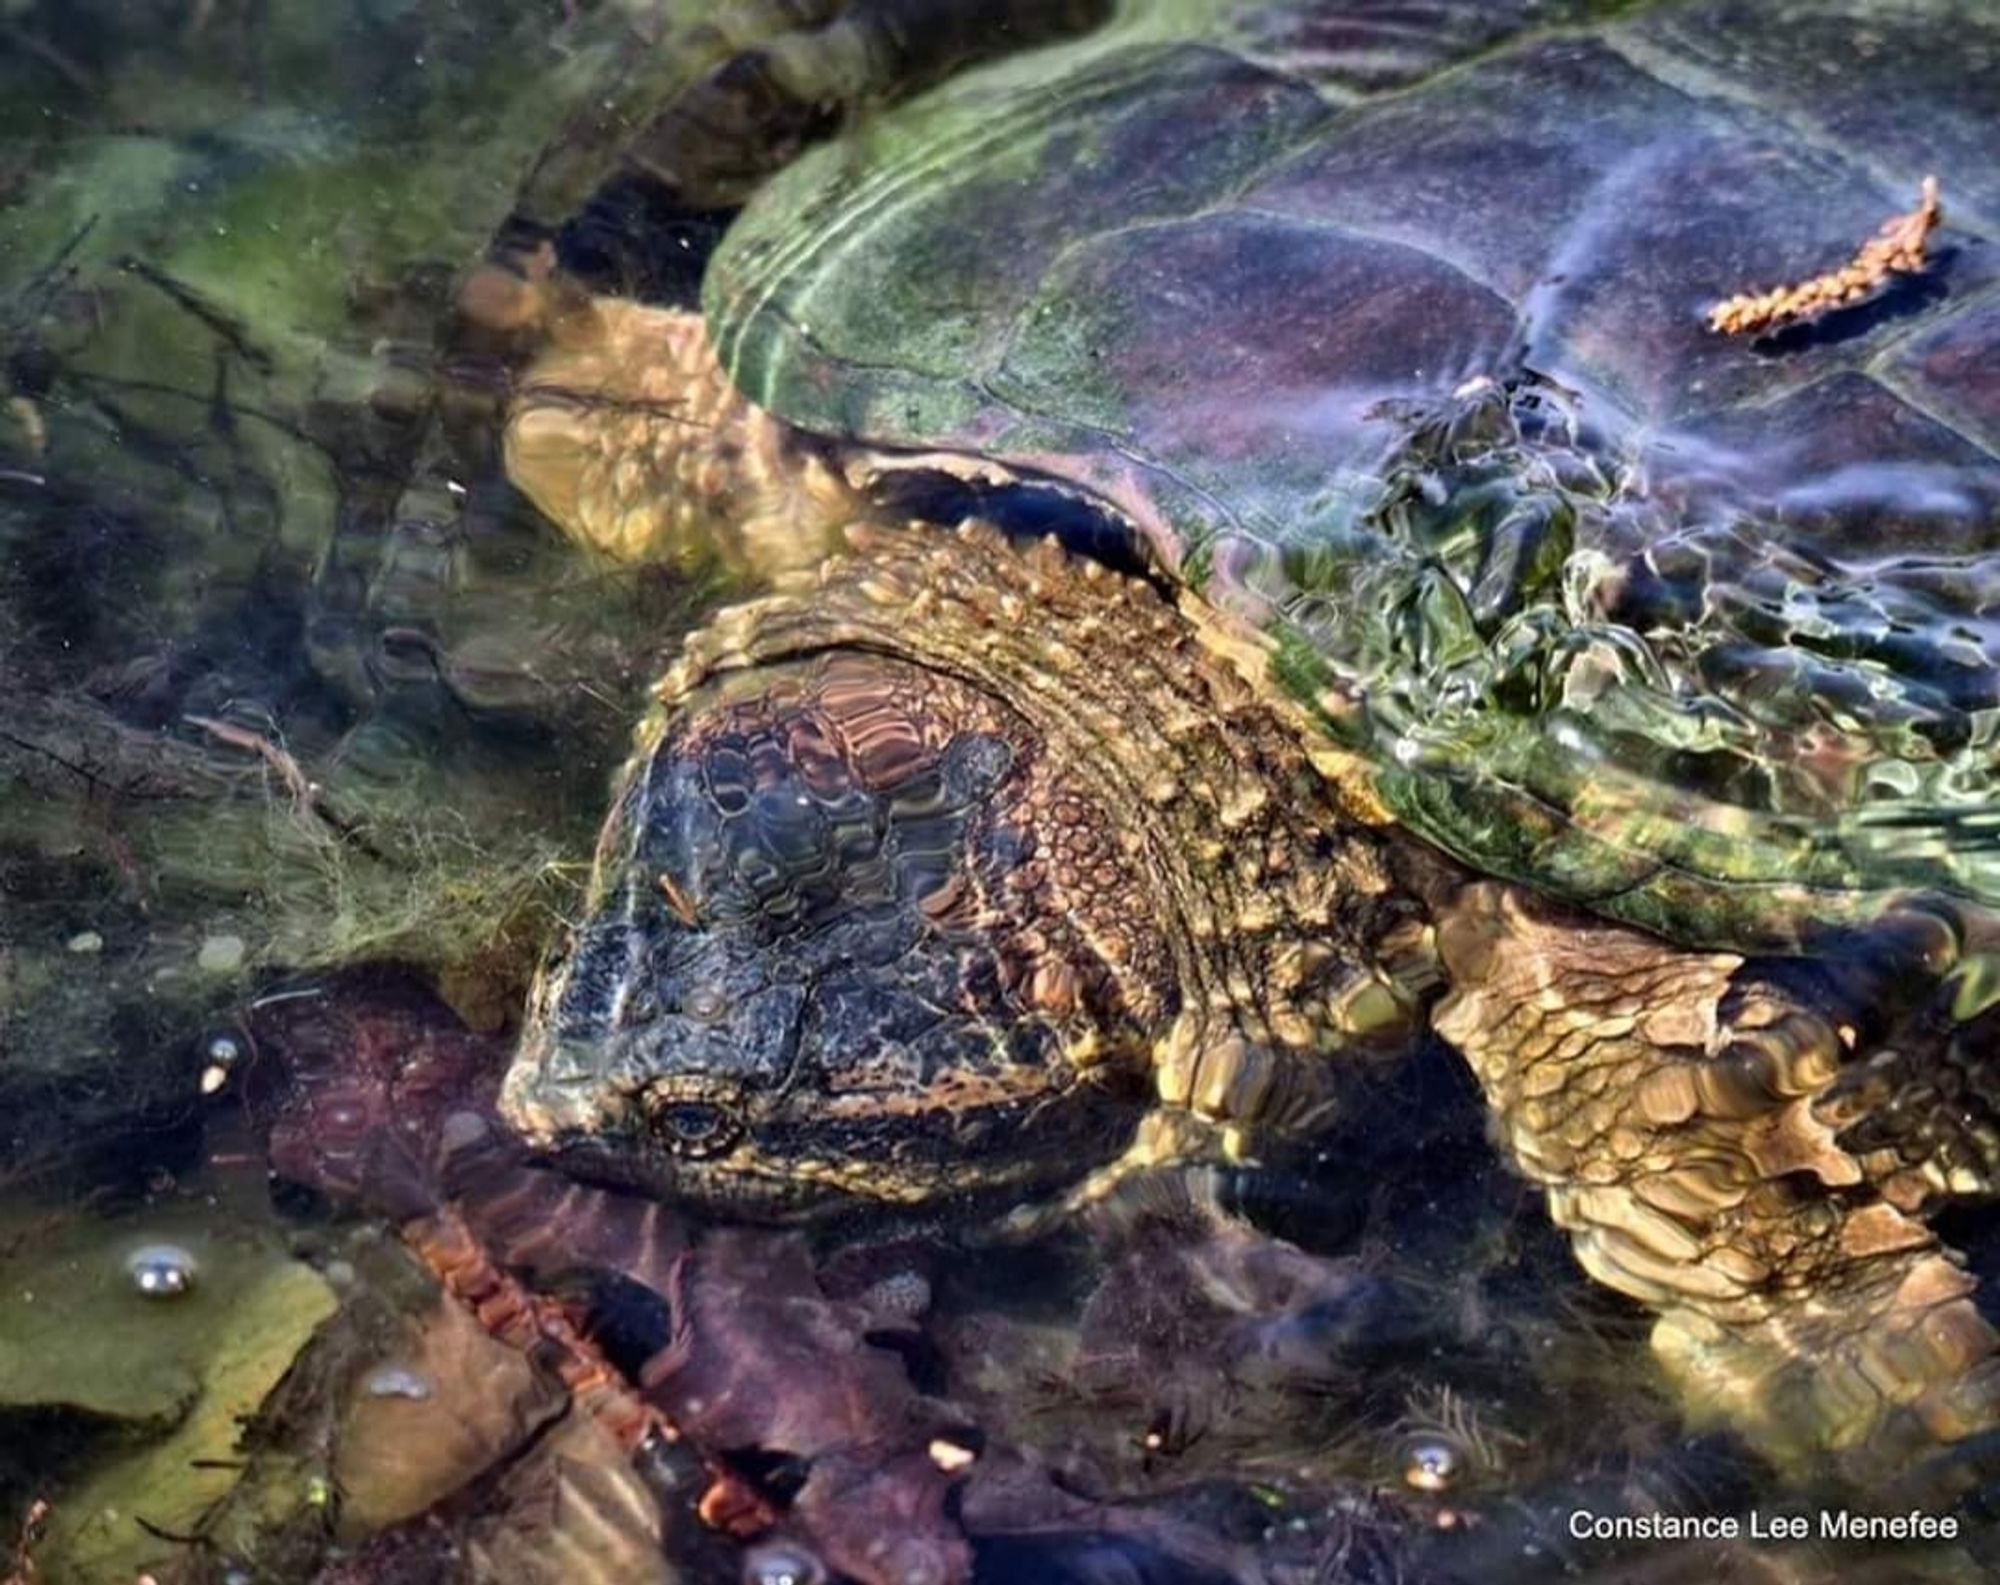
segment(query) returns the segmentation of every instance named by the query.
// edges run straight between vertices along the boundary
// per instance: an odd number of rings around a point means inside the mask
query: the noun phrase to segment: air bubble
[[[1421,1436],[1411,1440],[1404,1449],[1403,1478],[1405,1484],[1416,1490],[1433,1493],[1442,1492],[1455,1482],[1461,1472],[1463,1459],[1458,1448],[1448,1439],[1438,1436]]]
[[[134,1250],[126,1259],[125,1268],[134,1288],[140,1295],[150,1298],[174,1298],[189,1292],[195,1284],[197,1267],[193,1256],[184,1248],[168,1244],[152,1244]]]
[[[421,1374],[402,1366],[386,1365],[371,1372],[364,1384],[365,1391],[371,1396],[379,1398],[400,1398],[416,1401],[426,1401],[433,1395],[432,1383]]]

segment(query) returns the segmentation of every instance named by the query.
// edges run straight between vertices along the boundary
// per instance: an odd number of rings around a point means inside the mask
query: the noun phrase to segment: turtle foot
[[[544,345],[523,374],[504,432],[507,476],[567,537],[621,565],[660,563],[686,568],[717,567],[727,576],[760,580],[819,562],[833,549],[836,533],[862,509],[843,481],[809,442],[739,396],[719,367],[699,315],[613,298],[574,302],[546,317]]]
[[[1439,933],[1451,986],[1435,1025],[1471,1062],[1519,1168],[1547,1189],[1551,1211],[1590,1274],[1656,1312],[1653,1349],[1696,1421],[1726,1423],[1791,1476],[1876,1488],[1899,1484],[1924,1457],[2000,1430],[2000,1338],[1972,1302],[1976,1281],[1919,1215],[1905,1152],[1884,1148],[1855,1114],[1856,1074],[1924,1069],[1924,1049],[1951,1051],[1955,1038],[1920,1007],[1906,1016],[1847,1005],[1829,973],[1682,950],[1637,932],[1604,924],[1501,884],[1477,883],[1458,894]],[[1870,1115],[1921,1111],[1919,1088],[1906,1084]]]
[[[1836,1278],[1776,1305],[1760,1321],[1732,1323],[1688,1305],[1664,1309],[1651,1337],[1655,1354],[1678,1384],[1692,1417],[1733,1425],[1760,1450],[1791,1469],[1814,1470],[1870,1492],[1904,1492],[1912,1502],[1956,1498],[2000,1475],[2000,1358],[1995,1357],[1996,1335],[1971,1302],[1972,1278],[1918,1228],[1923,1241],[1904,1258],[1859,1258]],[[1845,1245],[1866,1237],[1856,1220],[1840,1234]]]

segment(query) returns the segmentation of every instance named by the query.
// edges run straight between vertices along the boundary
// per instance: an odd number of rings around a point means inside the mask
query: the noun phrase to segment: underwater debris
[[[1351,1387],[1384,1348],[1400,1346],[1402,1326],[1391,1289],[1355,1259],[1326,1260],[1242,1224],[1222,1222],[1195,1231],[1170,1220],[1148,1221],[1131,1230],[1080,1314],[1076,1353],[1060,1370],[1052,1403],[1097,1416],[1116,1415],[1132,1428],[1116,1466],[1125,1480],[1149,1481],[1156,1471],[1171,1465],[1181,1477],[1228,1472],[1260,1446],[1300,1436],[1321,1412],[1326,1397]]]
[[[804,1472],[796,1491],[722,1477],[703,1499],[703,1518],[754,1534],[784,1514],[796,1539],[838,1573],[868,1585],[911,1579],[961,1582],[972,1575],[970,1545],[950,1510],[956,1479],[928,1451],[934,1442],[969,1448],[966,1409],[917,1390],[900,1353],[885,1343],[878,1319],[857,1302],[828,1297],[802,1241],[783,1235],[717,1228],[677,1265],[670,1297],[674,1337],[641,1371],[642,1390],[699,1448],[753,1450],[772,1468]]]
[[[339,1411],[330,1476],[342,1499],[333,1527],[339,1540],[353,1545],[390,1526],[416,1519],[439,1502],[516,1456],[565,1412],[566,1395],[559,1383],[535,1370],[527,1352],[493,1337],[462,1304],[444,1296],[427,1311],[410,1317],[384,1351],[421,1389],[398,1389],[383,1379],[398,1366],[376,1363],[358,1373]]]
[[[401,1231],[405,1243],[451,1296],[497,1340],[543,1360],[580,1409],[628,1453],[656,1438],[671,1442],[680,1434],[667,1415],[636,1393],[561,1304],[534,1293],[496,1263],[455,1210],[448,1208],[409,1224]]]
[[[679,1585],[688,1577],[670,1554],[662,1508],[624,1449],[599,1423],[586,1417],[566,1418],[521,1459],[500,1469],[483,1499],[483,1511],[467,1525],[463,1551],[473,1579],[518,1581],[523,1585]]]
[[[270,737],[234,723],[202,715],[185,714],[184,721],[221,743],[254,754],[264,762],[287,791],[294,814],[302,818],[310,814],[323,822],[337,834],[374,858],[383,859],[384,855],[371,846],[355,821],[334,810],[322,785],[308,777],[292,754]]]
[[[1924,177],[1917,208],[1887,220],[1844,267],[1763,293],[1736,294],[1713,306],[1707,316],[1710,329],[1725,335],[1753,334],[1812,319],[1835,308],[1851,305],[1878,289],[1892,274],[1917,272],[1925,268],[1927,240],[1942,216],[1937,177]]]

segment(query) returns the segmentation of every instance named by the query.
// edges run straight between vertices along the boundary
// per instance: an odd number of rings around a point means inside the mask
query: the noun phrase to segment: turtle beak
[[[504,1077],[498,1103],[502,1119],[534,1149],[552,1149],[562,1138],[586,1135],[603,1127],[601,1049],[593,1042],[555,1038],[538,1031],[523,1042]]]

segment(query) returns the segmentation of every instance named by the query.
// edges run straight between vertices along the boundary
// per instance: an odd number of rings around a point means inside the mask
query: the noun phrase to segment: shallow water
[[[17,1],[0,7],[0,1580],[1110,1580],[1976,1579],[1994,1567],[1990,1297],[1950,1287],[1993,1261],[1995,964],[1995,230],[2000,32],[1951,7],[1469,6],[777,0]],[[1380,1034],[1340,999],[1363,1074],[1314,1129],[1255,1140],[1253,1161],[1153,1169],[1030,1240],[995,1231],[1123,1145],[1094,1120],[1020,1187],[787,1227],[739,1219],[660,1138],[719,1126],[689,1088],[648,1127],[529,1151],[509,1064],[588,1045],[603,984],[557,968],[536,1014],[530,982],[617,892],[620,827],[597,837],[654,682],[716,611],[826,554],[794,515],[833,497],[850,517],[983,518],[1138,576],[1268,670],[1286,729],[1413,839],[1395,863],[1469,920],[1458,863],[1589,906],[1544,941],[1504,907],[1386,988],[1423,1010],[1467,963],[1447,1031]],[[1689,1268],[1740,1274],[1750,1238],[1578,1193],[1554,1226],[1544,1186],[1617,1196],[1599,1111],[1651,1069],[1499,1100],[1516,1046],[1465,1021],[1536,1004],[1490,964],[1546,951],[1546,1006],[1635,939],[1606,918],[1756,957],[1727,995],[1669,988],[1612,1009],[1621,1029],[1722,1023],[1699,1082],[1719,1131],[1662,1136],[1697,1182],[1756,1163],[1737,1199],[1810,1246],[1756,1245],[1778,1356],[1653,1352],[1647,1336]],[[956,768],[911,793],[827,880],[762,813],[772,864],[677,892],[665,851],[717,841],[693,816],[640,830],[643,902],[671,933],[732,897],[820,932],[869,995],[868,887],[987,829]],[[1936,165],[1948,207],[1930,262],[1828,319],[1738,346],[1701,328],[1699,298],[1837,265]],[[870,450],[758,427],[675,372],[654,312],[701,305],[747,391]],[[761,1031],[702,1010],[704,956],[661,959],[720,1062],[747,1062]],[[902,1027],[872,1002],[814,1024],[831,1073]],[[1839,1516],[1915,1509],[1951,1540],[1852,1540]],[[997,1162],[1028,1137],[1032,1109],[951,1145]],[[1710,1521],[1706,1537],[1599,1534],[1646,1514]],[[1900,1310],[1854,1271],[1937,1284]],[[1911,100],[1841,86],[1850,58]],[[1182,831],[1166,801],[1118,829]],[[727,474],[767,446],[780,480]],[[898,618],[919,650],[946,620]]]

